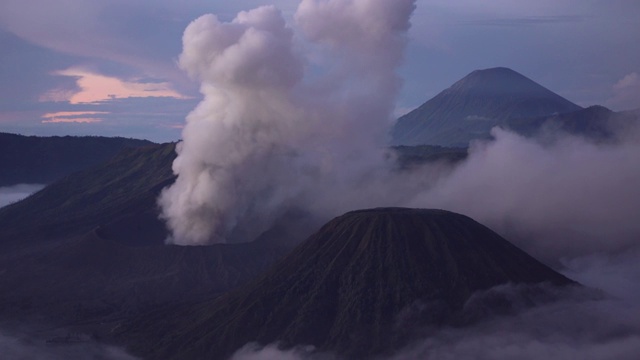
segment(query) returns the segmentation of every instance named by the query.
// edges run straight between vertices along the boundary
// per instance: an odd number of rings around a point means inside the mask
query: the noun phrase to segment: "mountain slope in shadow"
[[[121,334],[130,343],[133,350],[149,359],[177,359],[190,358],[225,359],[246,344],[254,342],[264,345],[277,342],[284,348],[300,345],[311,345],[318,350],[335,352],[348,358],[362,358],[390,352],[406,344],[413,330],[426,326],[440,326],[446,324],[465,324],[469,319],[463,310],[466,302],[476,293],[502,284],[535,284],[570,285],[572,281],[529,256],[489,229],[465,216],[445,211],[395,208],[353,211],[332,220],[257,280],[219,298],[199,304],[150,313],[124,325]]]
[[[48,184],[72,173],[93,167],[109,159],[125,148],[133,148],[154,145],[149,141],[116,137],[114,138],[91,136],[38,137],[4,133],[0,133],[0,186],[6,186],[23,183],[36,184]]]

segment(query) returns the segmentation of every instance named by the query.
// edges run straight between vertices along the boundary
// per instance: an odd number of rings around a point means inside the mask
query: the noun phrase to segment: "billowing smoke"
[[[241,13],[231,22],[222,22],[214,15],[205,15],[189,25],[184,34],[180,66],[193,78],[200,81],[204,100],[189,115],[173,168],[178,177],[175,184],[161,193],[159,205],[173,235],[169,242],[188,245],[250,240],[290,208],[320,208],[331,198],[335,210],[353,202],[341,196],[367,182],[377,172],[385,173],[382,165],[387,131],[400,82],[395,71],[401,60],[415,0],[303,0],[294,17],[305,41],[297,37],[276,8],[267,6]],[[300,54],[303,47],[314,54],[315,63]]]

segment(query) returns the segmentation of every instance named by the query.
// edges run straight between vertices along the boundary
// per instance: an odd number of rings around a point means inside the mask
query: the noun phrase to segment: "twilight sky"
[[[155,141],[178,140],[185,115],[201,100],[197,84],[189,79],[175,64],[182,48],[181,37],[187,25],[201,15],[214,12],[222,20],[232,20],[237,12],[266,4],[276,4],[290,20],[298,0],[186,0],[181,2],[166,0],[3,0],[0,4],[0,131],[34,135],[97,135],[145,138]],[[465,0],[418,0],[404,66],[399,70],[405,83],[396,107],[398,114],[414,108],[473,70],[498,66],[510,67],[580,105],[602,104],[614,110],[640,108],[640,0],[499,0],[487,1]]]

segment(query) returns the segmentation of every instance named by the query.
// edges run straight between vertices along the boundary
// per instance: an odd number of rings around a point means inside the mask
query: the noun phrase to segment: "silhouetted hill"
[[[157,219],[156,198],[163,187],[173,182],[174,176],[171,170],[171,165],[175,155],[175,145],[170,143],[145,147],[125,149],[115,157],[99,166],[70,175],[48,186],[24,200],[0,209],[0,246],[9,242],[23,242],[22,238],[32,238],[47,239],[83,234],[101,225],[116,224],[121,221],[130,221],[134,218],[137,225],[147,224],[144,233],[146,238],[131,240],[143,243],[153,242],[162,243],[166,236],[163,225]]]
[[[502,124],[509,119],[537,117],[580,110],[581,107],[567,100],[511,69],[499,67],[472,72],[416,109],[399,118],[392,131],[393,145],[432,145],[466,147],[470,140],[489,137],[489,132],[492,127]]]
[[[391,351],[410,340],[412,331],[424,326],[465,323],[464,305],[474,293],[505,283],[566,285],[572,282],[526,254],[489,229],[467,217],[446,211],[387,208],[351,212],[332,220],[257,280],[237,290],[211,301],[154,312],[139,318],[123,327],[121,334],[137,352],[151,359],[224,359],[247,343],[269,344],[278,342],[284,347],[299,345],[312,345],[321,351],[328,350],[350,358],[366,357]]]
[[[101,163],[112,157],[125,148],[146,146],[153,145],[151,141],[121,138],[93,137],[94,136],[76,137],[69,136],[61,137],[46,137],[26,136],[4,133],[0,133],[0,186],[5,186],[22,183],[41,184],[47,184],[79,170],[86,169]]]

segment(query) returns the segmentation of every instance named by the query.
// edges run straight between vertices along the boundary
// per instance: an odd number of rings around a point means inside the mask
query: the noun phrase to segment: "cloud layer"
[[[119,348],[98,344],[89,340],[76,344],[69,344],[55,345],[47,344],[45,339],[43,339],[24,334],[17,335],[12,332],[8,332],[4,330],[0,330],[0,349],[2,349],[2,358],[16,360],[25,359],[52,360],[65,360],[69,359],[80,360],[93,360],[97,359],[106,360],[136,360],[139,358],[129,355]]]
[[[578,137],[564,136],[550,143],[527,138],[502,130],[494,129],[495,142],[477,143],[471,150],[469,158],[433,188],[416,196],[410,205],[425,207],[439,207],[466,214],[487,225],[536,255],[551,259],[601,252],[621,251],[638,244],[640,229],[636,214],[640,213],[640,190],[636,185],[640,180],[640,137],[629,133],[626,141],[614,144],[596,144]]]

